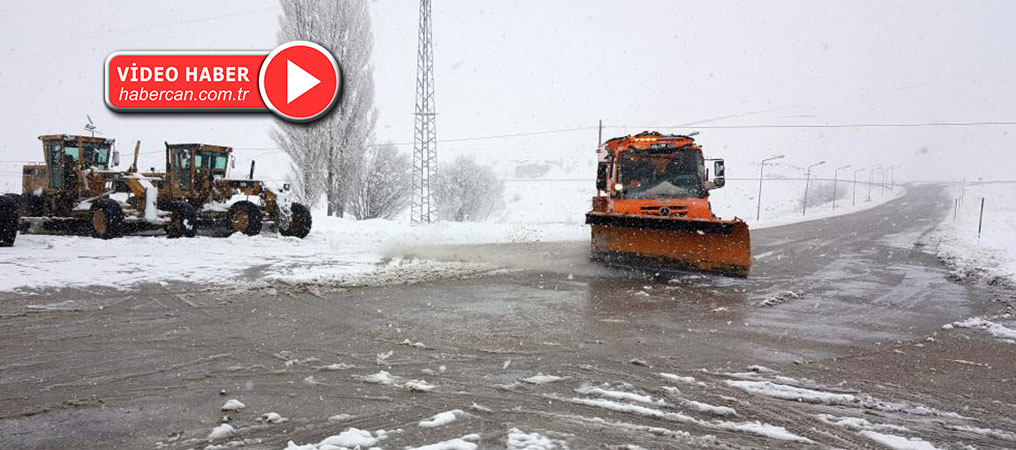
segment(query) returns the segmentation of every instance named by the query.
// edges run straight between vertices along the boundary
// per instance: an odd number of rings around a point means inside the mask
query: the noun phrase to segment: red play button
[[[290,121],[303,122],[314,120],[328,111],[337,100],[340,88],[340,73],[337,63],[329,51],[318,45],[307,41],[292,41],[278,47],[267,56],[261,68],[259,76],[259,85],[261,96],[268,108],[278,115]]]

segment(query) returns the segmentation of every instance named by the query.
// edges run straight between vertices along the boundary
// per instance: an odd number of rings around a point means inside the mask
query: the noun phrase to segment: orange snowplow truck
[[[586,215],[586,223],[591,226],[593,259],[610,264],[654,270],[692,270],[746,278],[751,264],[749,229],[741,219],[721,220],[713,214],[709,200],[709,190],[722,187],[725,182],[723,160],[714,160],[713,179],[709,179],[701,147],[689,136],[644,132],[633,136],[618,137],[608,140],[597,149],[597,196],[593,198],[592,210]]]

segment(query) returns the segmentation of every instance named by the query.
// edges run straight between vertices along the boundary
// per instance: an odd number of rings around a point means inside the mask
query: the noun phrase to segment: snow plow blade
[[[742,220],[713,220],[689,219],[670,216],[648,216],[591,212],[585,217],[592,230],[592,251],[593,259],[609,264],[653,270],[696,271],[743,278],[747,277],[751,262],[749,229]]]

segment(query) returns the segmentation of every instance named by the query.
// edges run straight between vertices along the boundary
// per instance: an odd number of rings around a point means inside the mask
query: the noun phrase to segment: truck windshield
[[[626,152],[621,155],[619,182],[624,186],[622,194],[625,198],[642,199],[701,198],[706,195],[702,184],[704,167],[701,155],[695,151],[678,151],[667,153],[646,153]]]

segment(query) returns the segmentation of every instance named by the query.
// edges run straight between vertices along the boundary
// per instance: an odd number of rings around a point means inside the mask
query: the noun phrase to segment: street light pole
[[[824,160],[819,162],[812,165],[808,166],[806,176],[806,183],[804,195],[804,199],[802,213],[803,217],[806,213],[808,198],[808,193],[810,181],[810,174],[812,168],[826,163]]]
[[[869,171],[869,179],[867,201],[870,202],[871,200],[871,193],[873,182],[873,177],[875,170],[880,167],[877,165],[873,165],[871,169]]]
[[[838,171],[851,167],[850,165],[846,165],[836,168],[834,171],[834,185],[833,196],[832,207],[835,212],[836,206],[837,195],[838,175]]]
[[[883,177],[883,196],[888,185],[891,191],[892,185],[890,180],[893,170],[899,166],[892,165],[884,170]]]
[[[852,206],[856,206],[856,190],[857,174],[866,170],[865,168],[859,168],[854,171],[853,176],[852,199]]]
[[[762,193],[762,183],[764,175],[764,166],[767,161],[769,161],[783,158],[785,156],[783,155],[776,156],[764,159],[761,162],[760,175],[758,195],[758,199],[757,214],[756,221],[760,220],[761,197]]]

